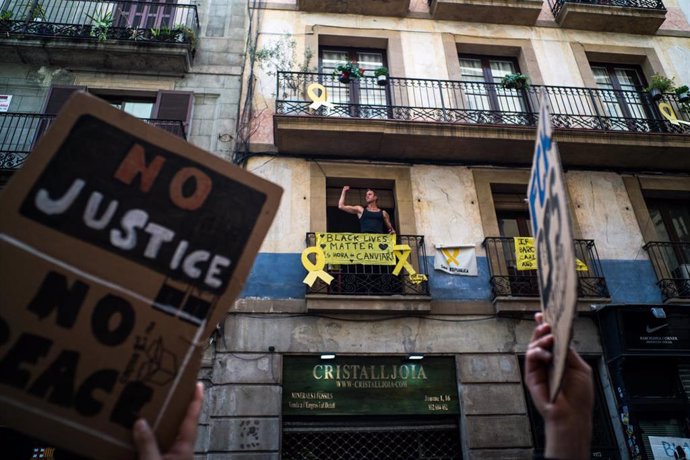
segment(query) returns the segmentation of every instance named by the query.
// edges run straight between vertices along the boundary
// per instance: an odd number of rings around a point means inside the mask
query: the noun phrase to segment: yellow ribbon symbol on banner
[[[452,250],[446,249],[441,249],[442,254],[446,257],[446,260],[449,265],[452,263],[459,267],[460,263],[456,257],[460,254],[460,250],[461,249],[457,248]]]
[[[325,256],[321,248],[316,246],[306,248],[302,253],[301,258],[303,266],[309,272],[302,282],[311,287],[317,278],[323,280],[326,284],[330,285],[334,278],[322,269],[325,267]],[[315,254],[316,258],[316,262],[312,263],[308,257],[311,254]]]
[[[326,88],[322,85],[318,83],[313,83],[308,86],[307,91],[307,95],[312,102],[312,104],[308,107],[313,110],[317,110],[323,106],[327,108],[329,112],[334,105],[327,101],[328,93]],[[315,91],[320,91],[319,96]]]
[[[681,124],[689,125],[690,127],[690,122],[683,121],[678,119],[671,105],[665,102],[658,103],[658,107],[662,115],[672,124],[677,126]]]

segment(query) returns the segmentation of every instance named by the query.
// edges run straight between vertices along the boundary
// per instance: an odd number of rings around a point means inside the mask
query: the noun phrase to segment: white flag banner
[[[434,264],[434,269],[446,272],[453,275],[478,276],[477,267],[476,253],[474,245],[436,245],[436,252]]]

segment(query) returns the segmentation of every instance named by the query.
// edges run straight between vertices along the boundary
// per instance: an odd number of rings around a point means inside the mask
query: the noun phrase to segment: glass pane
[[[517,72],[513,61],[491,60],[490,63],[491,74],[496,92],[498,97],[499,110],[502,112],[524,112],[524,103],[521,92],[519,90],[503,88],[501,84],[502,79],[505,75]]]
[[[498,218],[498,223],[500,236],[505,237],[512,237],[521,236],[518,226],[517,220],[513,218]]]
[[[485,83],[483,71],[480,59],[462,58],[460,60],[462,86],[467,100],[467,107],[471,110],[490,110],[490,103],[487,92],[487,86]]]
[[[500,83],[504,76],[511,73],[515,73],[515,67],[513,61],[507,61],[491,60],[490,65],[491,73],[494,83]]]
[[[153,109],[154,104],[149,102],[140,102],[124,101],[119,108],[125,112],[138,118],[146,119],[151,118],[151,114]]]
[[[357,57],[360,67],[365,71],[364,78],[360,79],[359,83],[360,87],[360,107],[359,116],[369,118],[387,118],[385,86],[379,86],[374,77],[374,70],[383,66],[383,54],[374,52],[358,52]],[[380,107],[366,107],[371,105]]]
[[[641,90],[640,79],[637,73],[634,69],[627,69],[615,68],[614,71],[616,80],[618,81],[622,91],[624,91],[623,96],[630,112],[630,117],[644,119],[646,118],[640,93],[638,92]]]
[[[328,90],[328,100],[335,104],[348,104],[350,101],[350,84],[342,84],[338,82],[337,77],[333,78],[327,77],[324,83]],[[322,52],[322,73],[330,75],[339,64],[347,62],[349,58],[347,51],[327,50],[322,51]],[[347,114],[341,110],[336,112],[340,116],[347,116]]]

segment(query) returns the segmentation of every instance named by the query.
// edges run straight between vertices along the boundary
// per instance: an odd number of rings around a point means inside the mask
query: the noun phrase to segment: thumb
[[[134,423],[133,434],[134,441],[138,454],[138,458],[141,460],[156,460],[161,459],[161,457],[155,437],[153,432],[145,419],[141,418]]]

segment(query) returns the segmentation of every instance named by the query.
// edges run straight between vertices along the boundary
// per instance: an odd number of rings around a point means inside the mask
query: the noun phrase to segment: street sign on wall
[[[540,112],[535,150],[528,189],[528,199],[532,226],[535,237],[541,305],[546,320],[551,326],[554,337],[553,360],[549,373],[549,384],[551,400],[555,399],[559,389],[565,367],[565,363],[571,336],[572,323],[576,313],[578,281],[576,271],[576,260],[568,204],[568,197],[558,149],[553,139],[548,99],[544,90],[541,94]]]

